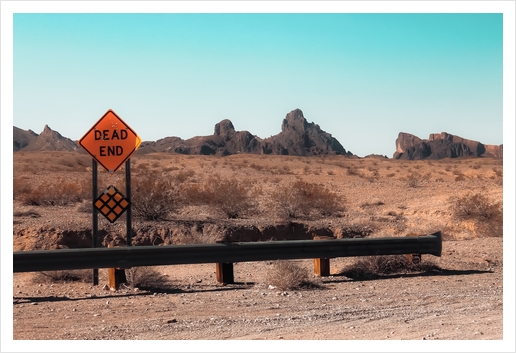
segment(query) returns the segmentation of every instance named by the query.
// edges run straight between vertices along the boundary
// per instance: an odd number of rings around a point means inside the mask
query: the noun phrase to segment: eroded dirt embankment
[[[138,224],[133,227],[132,245],[137,246],[184,244],[193,243],[238,242],[281,240],[305,240],[317,237],[351,238],[368,236],[373,230],[357,226],[329,226],[313,225],[306,223],[288,222],[277,224],[268,224],[252,225],[227,222],[177,221],[154,224]],[[13,229],[14,251],[45,250],[68,248],[86,248],[92,246],[92,228],[86,226],[76,227],[72,229],[62,229],[45,225],[37,226],[14,225]],[[102,247],[126,245],[126,227],[118,227],[110,230],[99,229],[97,233],[97,244]]]

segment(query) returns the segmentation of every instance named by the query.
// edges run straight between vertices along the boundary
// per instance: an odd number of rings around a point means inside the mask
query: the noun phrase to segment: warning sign
[[[117,171],[130,157],[134,153],[141,143],[141,139],[111,108],[98,121],[78,142],[92,157],[110,173]]]
[[[113,186],[109,186],[97,199],[94,204],[96,209],[108,219],[112,224],[120,217],[130,204],[128,200]]]

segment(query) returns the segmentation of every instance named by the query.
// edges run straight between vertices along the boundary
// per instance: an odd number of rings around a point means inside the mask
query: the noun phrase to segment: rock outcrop
[[[19,150],[28,151],[52,151],[56,150],[61,151],[75,151],[79,149],[79,147],[77,143],[70,139],[62,136],[59,132],[53,130],[47,125],[45,125],[44,130],[38,135],[29,130],[25,133],[20,133],[20,131],[16,131],[16,129],[24,131],[15,127],[14,128],[15,132],[13,137],[13,146],[15,151]],[[17,144],[21,148],[16,149]],[[28,142],[24,144],[26,140]]]
[[[172,152],[184,154],[207,155],[228,155],[240,153],[288,155],[299,155],[304,156],[315,155],[339,154],[352,156],[352,153],[346,151],[342,145],[330,134],[320,129],[318,125],[306,121],[301,110],[297,109],[290,112],[283,120],[280,133],[264,140],[246,131],[236,131],[231,121],[227,119],[223,120],[215,125],[214,134],[207,136],[198,136],[185,140],[175,137],[169,137],[153,142],[143,142],[137,153],[160,152]]]
[[[352,153],[347,152],[341,144],[330,134],[320,129],[319,125],[313,123],[308,123],[300,109],[297,109],[290,112],[283,120],[280,133],[262,141],[261,146],[261,153],[266,154],[291,155],[327,155],[331,154],[348,155],[352,156]]]
[[[466,157],[488,157],[503,158],[503,145],[485,145],[477,141],[465,139],[461,137],[449,134],[445,132],[433,134],[430,134],[429,139],[421,139],[414,135],[408,133],[400,132],[396,141],[396,151],[393,156],[394,159],[416,160],[427,159],[436,159]]]
[[[38,134],[37,134],[31,130],[24,130],[13,126],[13,151],[15,152],[20,150],[24,148],[30,144],[33,140],[37,138]]]

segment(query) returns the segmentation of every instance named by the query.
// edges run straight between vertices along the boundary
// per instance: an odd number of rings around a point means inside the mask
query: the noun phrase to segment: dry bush
[[[77,212],[86,213],[92,213],[93,211],[93,205],[91,200],[83,200],[79,205],[78,203],[77,209],[76,207]]]
[[[40,218],[41,216],[41,214],[34,210],[28,210],[26,211],[15,211],[13,214],[14,217],[23,217]]]
[[[418,264],[415,264],[409,262],[406,255],[383,255],[381,256],[366,256],[358,258],[355,263],[343,269],[340,274],[353,279],[367,279],[376,278],[380,275],[398,274],[402,273],[417,272],[426,272],[440,270],[432,261],[425,260]]]
[[[452,212],[455,217],[462,221],[473,221],[475,225],[475,231],[479,236],[498,237],[503,236],[503,206],[502,202],[491,202],[489,198],[483,193],[471,193],[471,192],[453,201],[450,207]]]
[[[249,182],[232,179],[224,179],[216,175],[201,184],[192,184],[182,189],[183,198],[193,205],[200,204],[206,204],[219,209],[225,213],[228,218],[233,219],[237,218],[246,213],[253,211],[256,207],[256,203],[254,198],[250,197]]]
[[[13,178],[13,199],[19,199],[21,195],[23,195],[31,192],[32,188],[31,184],[29,180],[25,178],[15,178],[17,177]]]
[[[413,188],[417,188],[421,186],[423,180],[422,179],[421,175],[418,173],[411,173],[407,178],[407,186]]]
[[[282,290],[290,290],[304,288],[317,288],[321,286],[318,283],[309,279],[308,270],[297,265],[293,262],[288,260],[279,260],[273,262],[271,267],[267,272],[267,284],[268,284]]]
[[[127,283],[131,288],[137,288],[147,290],[167,290],[171,289],[171,285],[168,280],[166,275],[161,274],[157,270],[152,267],[148,266],[141,266],[137,267],[133,267],[129,269],[125,270],[126,275]]]
[[[347,175],[351,175],[350,176],[354,175],[358,175],[360,174],[356,166],[352,165],[346,167],[347,171]]]
[[[89,269],[85,269],[81,270],[63,270],[49,271],[37,272],[33,274],[32,279],[33,283],[54,283],[77,282],[93,282],[93,271]]]
[[[298,218],[304,216],[308,216],[316,211],[323,216],[335,215],[344,210],[342,203],[345,201],[335,193],[322,185],[299,180],[288,185],[277,188],[272,194],[273,203],[272,208],[281,216],[285,216],[289,218]]]
[[[161,173],[148,171],[140,174],[132,179],[131,184],[132,193],[131,198],[132,209],[135,217],[150,221],[165,220],[171,211],[175,210],[182,202],[177,184],[170,179],[163,177]]]
[[[207,224],[202,227],[193,226],[189,229],[182,228],[176,230],[176,243],[185,245],[188,244],[211,244],[219,242],[224,240],[224,231],[214,224]]]
[[[369,202],[365,202],[360,205],[360,208],[365,208],[375,206],[381,206],[386,204],[384,202],[379,200],[374,200],[376,201]]]
[[[91,184],[85,180],[72,181],[61,178],[50,181],[45,181],[37,185],[21,185],[18,183],[13,193],[23,204],[35,206],[62,206],[74,203],[81,202],[91,196]]]
[[[177,181],[177,182],[182,183],[186,182],[188,179],[195,175],[195,171],[189,169],[187,170],[182,170],[177,173],[174,177]]]

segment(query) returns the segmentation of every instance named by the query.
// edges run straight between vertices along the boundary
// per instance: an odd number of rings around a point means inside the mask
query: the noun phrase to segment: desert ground
[[[126,270],[128,281],[116,291],[108,290],[106,269],[100,269],[100,285],[92,286],[91,270],[45,273],[14,273],[13,278],[13,340],[219,340],[328,341],[453,340],[476,341],[472,347],[488,349],[504,338],[503,315],[503,160],[482,158],[406,161],[378,158],[352,158],[341,156],[294,157],[239,154],[225,157],[160,154],[134,155],[131,159],[131,183],[133,210],[133,246],[152,246],[230,241],[263,241],[287,239],[310,239],[320,235],[338,238],[422,235],[440,231],[443,236],[442,257],[424,255],[418,267],[399,259],[394,270],[383,267],[373,258],[331,258],[331,272],[329,277],[315,277],[312,259],[290,261],[303,275],[299,282],[283,283],[278,261],[235,263],[235,283],[221,284],[216,281],[215,264],[162,266]],[[13,251],[90,247],[92,221],[91,158],[85,154],[68,152],[16,152],[14,156]],[[125,214],[112,224],[99,214],[100,246],[120,246],[125,244]],[[125,194],[125,169],[110,175],[99,167],[99,191],[112,185]],[[292,223],[298,226],[298,232],[285,232]]]

